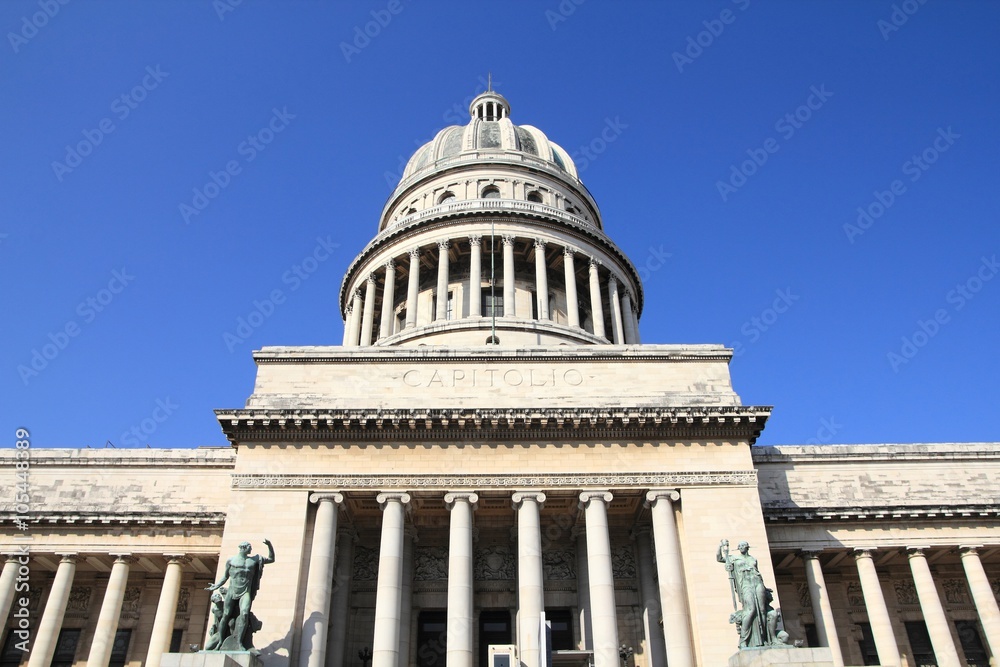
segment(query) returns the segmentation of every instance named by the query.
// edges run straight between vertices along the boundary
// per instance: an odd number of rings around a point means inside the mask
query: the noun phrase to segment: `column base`
[[[778,665],[782,667],[834,667],[831,650],[825,647],[815,648],[773,648],[766,647],[755,649],[743,649],[729,658],[728,667],[768,667],[774,665]]]
[[[262,667],[263,663],[257,654],[246,651],[204,651],[192,653],[164,653],[161,662],[161,667]]]

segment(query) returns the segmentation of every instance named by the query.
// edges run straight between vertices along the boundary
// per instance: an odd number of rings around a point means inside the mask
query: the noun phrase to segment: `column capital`
[[[652,489],[647,492],[645,502],[646,506],[651,506],[661,499],[664,499],[672,503],[679,501],[680,497],[679,491],[675,489]]]
[[[546,499],[546,495],[540,491],[527,490],[525,491],[518,491],[512,494],[512,503],[515,509],[518,509],[524,501],[533,501],[540,505],[544,503]]]
[[[476,247],[481,246],[482,239],[482,235],[470,235],[468,238],[471,246]]]
[[[357,288],[352,291],[352,298],[355,300],[361,300],[362,298],[362,293],[360,287]]]
[[[907,546],[906,549],[908,559],[916,558],[917,557],[922,558],[926,558],[924,551],[929,549],[929,546]]]
[[[970,545],[959,545],[959,551],[961,556],[970,555],[978,555],[978,549],[982,549],[984,545],[980,544],[974,544]]]
[[[70,563],[74,564],[84,559],[77,553],[57,553],[56,555],[60,556],[60,563]]]
[[[871,560],[873,558],[873,554],[877,549],[874,547],[854,547],[853,551],[855,560],[863,559],[867,559]]]
[[[618,280],[614,273],[609,273],[608,279],[609,285],[614,285],[616,288],[618,284]]]
[[[585,508],[591,501],[598,500],[602,501],[606,504],[610,503],[613,498],[613,494],[608,490],[588,490],[580,493],[579,498],[579,504],[580,508]]]
[[[441,240],[437,241],[437,245],[439,249],[443,250],[447,250],[450,246],[450,240],[446,239],[445,240]]]
[[[337,504],[338,506],[342,504],[344,500],[343,494],[339,492],[315,492],[310,494],[309,499],[309,503],[318,504],[325,501],[331,501]]]
[[[568,257],[572,257],[577,251],[577,250],[571,247],[566,246],[563,248],[563,252],[564,256]]]
[[[543,249],[547,246],[547,241],[541,238],[535,238],[533,244],[535,248]]]
[[[420,254],[420,247],[416,247],[409,250],[408,253],[411,258],[419,258]]]
[[[803,560],[811,560],[818,559],[820,554],[822,553],[822,549],[801,549],[799,553]]]
[[[602,261],[594,257],[588,257],[590,269],[595,270],[602,265]]]
[[[395,501],[405,506],[409,504],[411,500],[410,494],[403,492],[382,492],[377,495],[376,500],[383,511],[389,502]]]
[[[463,501],[467,502],[475,511],[479,498],[475,492],[450,492],[444,495],[444,502],[448,510],[452,510],[456,502]]]
[[[163,557],[167,560],[168,564],[177,564],[182,567],[188,564],[192,561],[192,558],[186,554],[163,554]]]
[[[514,235],[502,235],[502,242],[504,246],[513,247],[514,243]]]
[[[130,553],[109,553],[109,555],[115,557],[115,562],[118,563],[120,562],[131,566],[137,562],[138,562],[139,558]]]
[[[395,260],[393,259],[389,259],[383,263],[383,267],[387,270],[385,271],[391,271],[395,269]]]
[[[375,272],[370,272],[372,273],[369,273],[366,279],[367,283],[371,283],[372,284],[376,283],[377,279],[377,276]]]
[[[350,301],[349,301],[345,309],[345,314],[350,315],[353,313],[353,300],[352,300]]]

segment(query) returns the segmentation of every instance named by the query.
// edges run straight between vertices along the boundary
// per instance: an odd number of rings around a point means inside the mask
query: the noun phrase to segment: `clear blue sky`
[[[399,163],[443,126],[465,121],[467,104],[492,69],[495,87],[511,101],[514,123],[535,125],[587,164],[581,177],[601,206],[607,231],[643,271],[646,292],[641,335],[649,343],[724,343],[740,350],[730,369],[744,403],[776,406],[760,443],[997,441],[1000,303],[998,202],[1000,3],[929,0],[640,2],[444,2],[424,0],[357,2],[115,2],[38,0],[0,3],[3,157],[0,166],[2,309],[0,444],[11,447],[16,426],[31,428],[34,446],[124,446],[185,447],[226,444],[212,409],[240,407],[253,388],[252,350],[267,345],[340,344],[343,331],[336,301],[345,266],[372,236]],[[227,346],[223,336],[276,288],[287,297],[245,342]],[[320,238],[339,247],[298,284],[283,278],[314,251]],[[234,172],[195,215],[181,212],[230,161]],[[613,142],[596,142],[610,122]]]

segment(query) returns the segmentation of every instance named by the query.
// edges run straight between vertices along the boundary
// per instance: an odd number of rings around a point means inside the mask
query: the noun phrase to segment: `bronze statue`
[[[222,577],[218,583],[208,586],[206,590],[222,592],[212,596],[213,606],[213,631],[205,650],[232,651],[253,651],[252,634],[261,628],[261,622],[251,613],[251,606],[259,588],[264,566],[275,561],[274,549],[270,541],[264,538],[264,543],[268,549],[268,556],[251,555],[251,544],[245,541],[239,545],[239,553],[227,560]],[[226,589],[221,587],[228,581],[230,586]],[[217,602],[216,595],[221,597]]]
[[[770,606],[773,599],[772,591],[765,586],[755,557],[749,554],[749,544],[745,541],[740,542],[738,546],[739,555],[730,555],[728,540],[722,540],[717,553],[717,561],[724,563],[729,576],[733,597],[734,611],[730,618],[730,622],[736,625],[740,636],[739,648],[787,647],[787,633],[777,630],[778,612]],[[736,610],[737,596],[743,608]]]

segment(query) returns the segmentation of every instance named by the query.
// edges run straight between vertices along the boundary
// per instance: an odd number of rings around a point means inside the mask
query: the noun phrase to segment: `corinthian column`
[[[908,548],[908,558],[922,612],[928,631],[936,658],[940,667],[961,667],[949,625],[925,556],[921,548]]]
[[[361,336],[360,345],[365,346],[370,346],[372,342],[372,336],[374,320],[374,309],[376,289],[376,274],[370,273],[367,278],[366,283],[366,288],[364,300],[363,316],[361,328]]]
[[[49,667],[53,657],[66,609],[75,573],[76,564],[78,557],[74,554],[63,555],[56,572],[31,650],[28,661],[28,667]]]
[[[407,329],[415,326],[417,321],[417,305],[419,285],[420,253],[419,247],[409,250],[410,263],[409,261],[409,267],[408,286],[405,325]]]
[[[607,504],[614,498],[609,491],[585,491],[580,494],[580,504],[585,513],[591,608],[594,646],[594,667],[618,667],[619,663],[616,606],[607,514]]]
[[[970,590],[977,609],[978,615],[993,656],[1000,656],[1000,609],[994,596],[990,584],[975,546],[961,546],[960,550],[962,563],[966,573]]]
[[[449,240],[438,241],[439,254],[436,297],[436,307],[435,320],[440,321],[444,321],[447,317],[449,273],[449,258],[448,254]]]
[[[650,526],[639,526],[633,532],[638,552],[638,560],[643,610],[643,624],[646,644],[644,652],[648,657],[647,667],[664,667],[665,651],[664,637],[660,623],[661,607],[655,579],[655,570],[652,553],[651,530]]]
[[[600,288],[598,269],[600,263],[596,258],[591,258],[589,264],[589,286],[591,305],[593,328],[594,335],[601,338],[605,337],[604,319]]]
[[[446,667],[474,667],[473,596],[473,512],[479,497],[474,493],[447,493],[444,499],[451,513],[450,521],[448,586],[447,650]]]
[[[567,246],[564,250],[564,279],[566,287],[567,311],[568,322],[569,326],[580,327],[577,287],[574,260],[575,251]]]
[[[546,242],[541,239],[536,239],[534,244],[535,254],[536,301],[537,301],[538,320],[549,320],[548,284],[547,281],[547,267],[545,254]]]
[[[379,493],[377,500],[383,511],[376,599],[372,667],[398,667],[398,658],[402,591],[404,518],[405,506],[411,501],[408,493]]]
[[[351,346],[358,346],[360,334],[363,305],[360,288],[353,291],[352,303],[349,309],[349,319],[348,326],[349,330],[346,345]]]
[[[329,613],[332,595],[334,556],[336,547],[337,515],[344,498],[341,493],[315,493],[310,496],[310,502],[317,504],[305,597],[299,663],[300,667],[324,667],[326,660],[327,636],[329,625]]]
[[[656,561],[659,579],[660,602],[663,615],[667,660],[670,667],[694,667],[690,621],[679,538],[672,504],[681,498],[677,490],[659,489],[647,492],[646,501],[651,507]]]
[[[633,313],[631,299],[631,295],[628,289],[624,289],[622,295],[622,316],[624,328],[624,342],[627,344],[634,344],[638,342],[635,330]]]
[[[543,567],[541,546],[540,507],[545,499],[545,494],[537,491],[520,491],[513,494],[512,501],[517,512],[518,584],[518,613],[520,661],[524,667],[542,667],[540,656],[540,618],[544,608],[543,585]]]
[[[183,565],[191,560],[185,556],[179,555],[167,555],[168,561],[154,620],[149,646],[145,663],[145,667],[159,667],[163,653],[169,651],[180,592]]]
[[[389,260],[384,264],[385,274],[385,280],[383,292],[383,298],[380,318],[379,339],[384,338],[392,334],[392,325],[394,304],[395,278],[395,264],[394,260]]]
[[[608,281],[608,292],[612,323],[612,336],[614,344],[618,345],[622,344],[624,336],[623,336],[622,313],[617,280],[614,275],[610,275]]]
[[[470,248],[469,307],[469,318],[476,318],[481,317],[482,287],[481,252],[481,245],[482,237],[479,235],[469,236]]]
[[[514,248],[514,236],[505,235],[502,237],[503,247],[503,271],[504,293],[504,317],[515,317],[515,301]]]
[[[864,599],[880,664],[885,667],[897,667],[900,663],[900,655],[882,590],[870,549],[855,549],[855,558]]]
[[[844,667],[844,663],[828,593],[817,551],[805,551],[802,555],[805,565],[807,583],[811,598],[817,633],[820,645],[829,647],[832,655],[834,667]]]
[[[88,667],[107,667],[118,626],[131,563],[136,562],[136,558],[129,555],[118,555],[112,567],[87,661]]]

